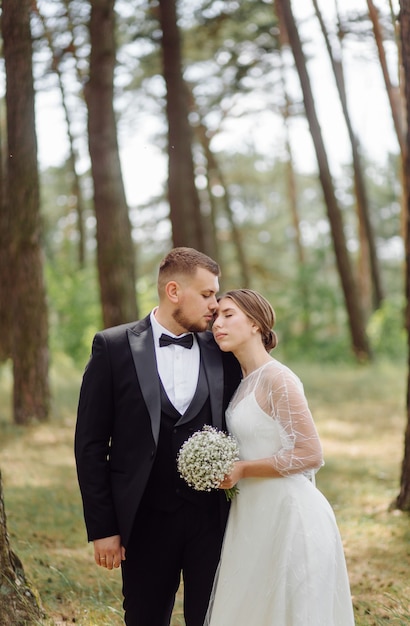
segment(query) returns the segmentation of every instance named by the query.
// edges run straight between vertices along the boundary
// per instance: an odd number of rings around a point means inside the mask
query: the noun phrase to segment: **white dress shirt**
[[[162,333],[175,337],[177,336],[159,324],[155,317],[156,307],[150,315],[154,342],[158,373],[166,393],[170,401],[181,414],[184,414],[191,402],[196,390],[199,376],[200,356],[200,349],[194,334],[193,347],[190,349],[173,344],[162,347],[159,346],[159,339]]]

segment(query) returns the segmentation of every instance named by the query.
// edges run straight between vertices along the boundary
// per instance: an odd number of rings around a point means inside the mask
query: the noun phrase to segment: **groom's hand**
[[[121,544],[121,540],[120,535],[115,535],[110,537],[94,540],[94,556],[96,564],[111,570],[120,566],[122,560],[125,560],[125,548]]]

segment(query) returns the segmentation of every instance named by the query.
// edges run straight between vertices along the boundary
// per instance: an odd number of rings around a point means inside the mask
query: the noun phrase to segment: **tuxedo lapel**
[[[130,345],[135,368],[142,394],[150,416],[153,436],[156,446],[158,443],[161,413],[160,384],[158,374],[153,340],[152,329],[148,321],[145,325],[139,324],[133,328],[127,330],[128,340]]]
[[[197,334],[201,352],[201,357],[203,362],[205,373],[207,378],[210,397],[212,420],[213,425],[218,429],[222,429],[223,425],[223,404],[224,376],[221,353],[215,344],[210,333]]]
[[[161,413],[160,381],[158,374],[151,326],[147,317],[127,332],[137,377],[139,382],[142,394],[150,415],[152,431],[155,443],[157,446],[159,436]],[[197,337],[201,352],[201,360],[208,385],[211,406],[212,422],[216,428],[223,429],[223,378],[224,377],[221,353],[214,343],[212,335],[207,333],[198,333]],[[189,408],[179,423],[188,421],[192,416]]]
[[[208,387],[208,384],[202,359],[201,360],[200,369],[197,387],[193,398],[191,403],[186,411],[178,421],[175,425],[179,426],[188,422],[196,416],[199,412],[210,394]]]

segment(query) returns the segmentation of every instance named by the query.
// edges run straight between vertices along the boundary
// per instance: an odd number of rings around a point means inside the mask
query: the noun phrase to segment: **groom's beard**
[[[209,322],[205,319],[194,322],[186,317],[181,309],[176,309],[173,313],[173,317],[176,322],[188,332],[203,332],[209,328]]]

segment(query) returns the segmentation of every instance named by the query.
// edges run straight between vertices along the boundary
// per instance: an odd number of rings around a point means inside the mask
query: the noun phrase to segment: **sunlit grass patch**
[[[365,367],[296,364],[293,368],[302,379],[322,442],[326,463],[317,476],[317,484],[334,508],[344,544],[353,598],[357,626],[401,625],[410,623],[410,518],[408,514],[389,510],[389,506],[398,494],[405,424],[405,394],[406,372],[400,365],[381,363]],[[42,626],[60,626],[74,623],[83,626],[122,626],[121,572],[104,570],[94,565],[92,546],[87,544],[73,455],[73,440],[76,406],[81,375],[64,360],[59,360],[52,375],[53,395],[53,414],[49,423],[25,428],[15,426],[10,423],[10,374],[0,371],[0,465],[3,476],[6,507],[11,544],[23,563],[27,576],[40,595],[47,616]],[[173,616],[172,626],[184,626],[180,592]]]

